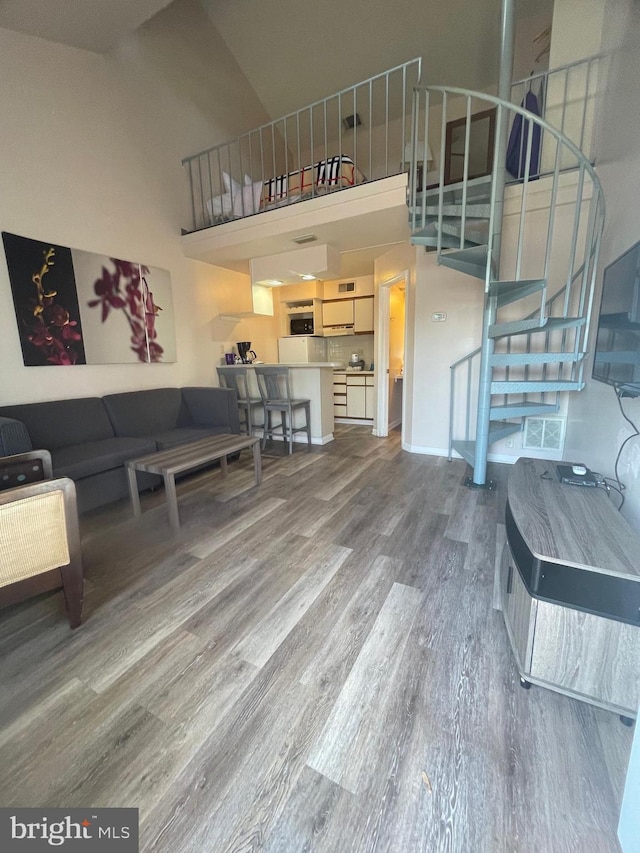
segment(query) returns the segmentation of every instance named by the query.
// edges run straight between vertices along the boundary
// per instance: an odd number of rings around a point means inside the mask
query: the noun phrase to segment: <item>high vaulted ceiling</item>
[[[498,74],[501,0],[391,0],[312,0],[201,0],[211,18],[269,114],[276,118],[416,57],[423,57],[423,78],[432,83],[484,88],[496,82]]]
[[[275,119],[418,56],[423,58],[423,81],[483,89],[495,83],[498,76],[501,0],[330,0],[198,0],[208,14],[271,118]],[[172,0],[0,0],[0,27],[97,52],[107,52],[121,39],[169,4]],[[514,0],[516,20],[550,14],[554,0]],[[181,0],[173,0],[177,12],[182,4],[185,16],[190,14],[190,6]]]
[[[0,0],[0,27],[100,53],[110,50],[127,33],[134,30],[168,4],[172,0]]]

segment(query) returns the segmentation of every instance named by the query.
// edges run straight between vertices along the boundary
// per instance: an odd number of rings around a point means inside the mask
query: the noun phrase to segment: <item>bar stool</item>
[[[255,367],[256,376],[261,396],[264,413],[264,426],[262,448],[264,449],[268,437],[281,434],[284,441],[288,441],[288,451],[291,455],[293,451],[293,437],[296,432],[306,431],[308,447],[311,446],[310,411],[310,399],[292,399],[289,382],[289,368],[277,366]],[[305,413],[305,425],[300,427],[294,427],[294,411],[304,409]],[[272,426],[272,412],[280,412],[281,427]]]
[[[252,415],[254,409],[263,407],[263,403],[262,398],[250,397],[248,391],[247,368],[240,366],[230,366],[226,367],[217,367],[218,378],[222,386],[236,391],[238,408],[240,412],[244,413],[244,426],[248,435],[253,434],[253,427],[258,425],[254,423]]]

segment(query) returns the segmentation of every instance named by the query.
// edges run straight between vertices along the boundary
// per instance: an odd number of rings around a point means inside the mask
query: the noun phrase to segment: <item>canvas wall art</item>
[[[65,247],[3,232],[3,240],[24,362],[26,366],[124,363],[163,363],[176,361],[175,336],[170,276],[168,271],[128,261]]]

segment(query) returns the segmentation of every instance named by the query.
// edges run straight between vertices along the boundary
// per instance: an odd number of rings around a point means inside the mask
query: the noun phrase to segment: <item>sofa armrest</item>
[[[0,457],[0,491],[35,482],[52,479],[53,475],[52,461],[50,452],[46,450],[37,450],[20,454],[16,454],[5,457]]]
[[[21,421],[10,418],[0,416],[0,456],[9,456],[27,452],[33,449],[30,437],[27,428]]]
[[[217,427],[222,427],[230,433],[240,434],[240,426],[236,392],[230,389],[215,387],[189,387],[181,389],[184,401],[189,411],[194,426]]]

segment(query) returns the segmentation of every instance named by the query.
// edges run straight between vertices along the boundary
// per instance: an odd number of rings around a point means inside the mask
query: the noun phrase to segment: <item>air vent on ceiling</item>
[[[529,417],[525,419],[525,426],[523,443],[523,447],[529,449],[537,449],[562,450],[564,444],[565,424],[565,419],[561,417]]]
[[[312,234],[304,234],[306,235],[301,235],[292,239],[293,242],[300,245],[317,241],[316,235]]]
[[[338,292],[343,293],[353,293],[356,289],[354,280],[351,282],[347,282],[339,283],[338,288]]]
[[[355,127],[361,126],[362,122],[360,117],[358,113],[354,113],[343,118],[343,125],[346,130],[351,130]]]

